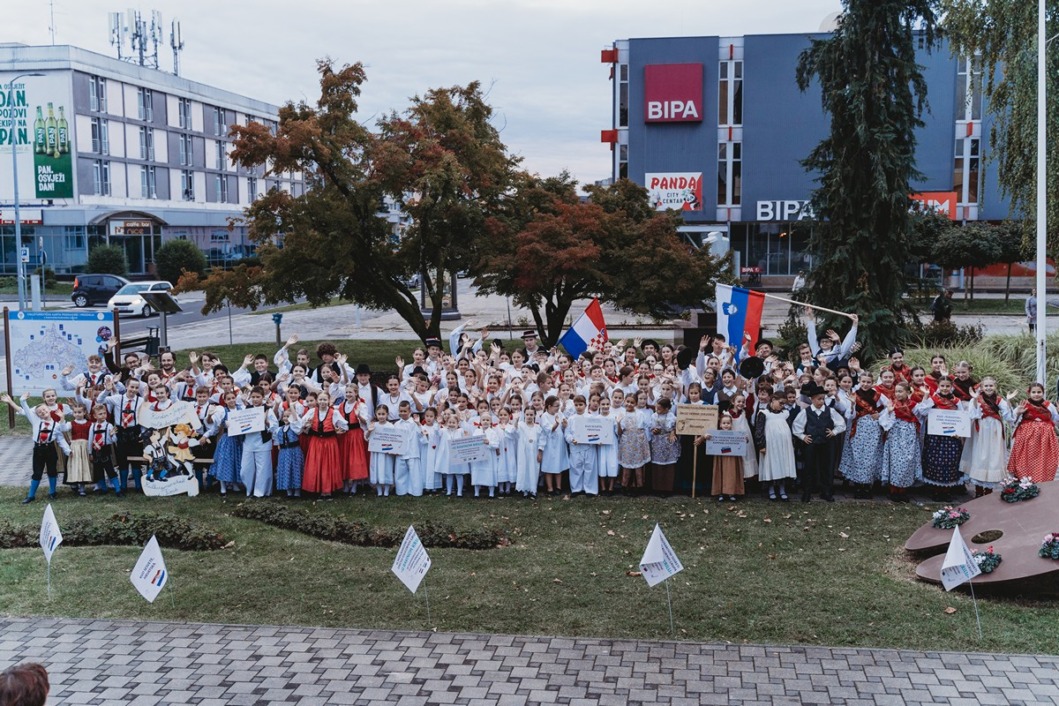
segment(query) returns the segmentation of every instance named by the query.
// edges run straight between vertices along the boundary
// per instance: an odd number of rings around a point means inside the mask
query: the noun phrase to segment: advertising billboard
[[[17,150],[20,200],[74,198],[73,180],[74,124],[71,82],[69,73],[51,73],[43,76],[21,77],[12,83],[18,74],[0,73],[0,169],[9,169],[11,150]],[[12,178],[0,179],[0,199],[13,200]]]
[[[703,118],[703,64],[659,64],[644,66],[645,110],[645,123],[682,122],[701,122]]]
[[[654,209],[658,211],[673,209],[684,211],[703,211],[702,182],[702,172],[671,172],[667,173],[645,173],[645,184],[649,194],[649,199]]]

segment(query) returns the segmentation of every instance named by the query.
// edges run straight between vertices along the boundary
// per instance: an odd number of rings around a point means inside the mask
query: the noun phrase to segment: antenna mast
[[[170,43],[173,53],[173,75],[180,76],[179,59],[180,52],[184,49],[184,42],[181,35],[181,26],[179,20],[173,20],[171,24]]]

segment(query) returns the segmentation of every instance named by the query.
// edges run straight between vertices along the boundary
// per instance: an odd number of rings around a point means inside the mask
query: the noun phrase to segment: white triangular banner
[[[49,564],[55,551],[63,541],[63,537],[55,517],[51,504],[47,504],[43,517],[40,530],[39,543]]]
[[[679,560],[657,522],[654,530],[640,562],[640,571],[648,585],[652,587],[683,570],[683,565]]]
[[[131,575],[130,580],[139,593],[152,604],[168,580],[168,573],[156,538],[153,534],[136,563]]]
[[[414,594],[430,568],[432,563],[426,551],[413,526],[410,525],[400,546],[391,570],[407,588]]]
[[[981,570],[963,539],[958,527],[953,529],[953,534],[944,560],[940,574],[941,581],[946,591],[950,591],[961,584],[968,581],[981,574]]]

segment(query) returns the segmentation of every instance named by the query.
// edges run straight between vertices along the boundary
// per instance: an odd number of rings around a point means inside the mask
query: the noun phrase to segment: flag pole
[[[970,590],[975,611],[977,624],[978,634],[980,641],[983,637],[983,636],[979,612],[973,588],[973,580],[969,580],[968,583]]]
[[[803,302],[796,301],[791,299],[763,292],[762,294],[764,297],[787,303],[810,308],[845,317],[852,319],[854,315],[847,313]]]
[[[47,562],[47,592],[48,600],[50,601],[52,596],[51,579],[51,572],[50,568],[51,564],[50,558]]]
[[[425,575],[424,577],[423,584],[425,600],[427,612],[428,622],[428,628],[433,627],[429,624],[432,622],[431,618],[431,614],[429,600],[429,594],[428,589],[425,583]]]
[[[666,577],[665,584],[667,593],[667,597],[669,617],[671,631],[671,635],[675,635],[675,629],[672,606],[669,577]]]
[[[693,474],[691,492],[691,496],[694,500],[696,496],[697,470],[698,448],[692,442],[693,462]]]

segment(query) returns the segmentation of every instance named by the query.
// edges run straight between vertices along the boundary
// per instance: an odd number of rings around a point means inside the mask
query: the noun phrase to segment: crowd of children
[[[756,486],[772,501],[788,501],[791,493],[833,501],[836,474],[862,499],[881,487],[895,502],[907,501],[909,487],[924,483],[940,501],[974,483],[977,496],[990,491],[1010,473],[1040,482],[1054,479],[1059,456],[1055,427],[1059,414],[1036,384],[1014,408],[1015,393],[1003,395],[992,378],[975,379],[967,362],[956,363],[951,374],[942,355],[933,357],[930,371],[906,365],[896,349],[876,372],[861,367],[856,357],[857,319],[844,339],[830,329],[820,340],[810,313],[807,339],[792,362],[781,360],[767,340],[728,343],[722,335],[704,337],[696,350],[646,341],[608,343],[574,360],[563,352],[543,350],[530,330],[513,350],[457,327],[447,355],[438,339],[429,339],[381,381],[366,364],[353,367],[332,343],[319,344],[314,362],[293,336],[273,357],[249,355],[232,371],[210,352],[190,353],[187,366],[178,368],[173,352],[162,352],[157,369],[132,352],[119,361],[115,341],[107,357],[92,356],[84,371],[62,370],[62,388],[74,392],[68,404],[48,389],[38,407],[1,398],[29,419],[34,439],[31,486],[24,503],[32,501],[45,474],[54,498],[59,473],[78,494],[126,492],[130,478],[139,489],[142,469],[164,481],[168,469],[152,459],[177,449],[183,466],[223,497],[233,489],[252,497],[311,494],[324,499],[370,489],[375,496],[436,494],[477,496],[689,492],[696,483],[698,492],[732,502]],[[718,428],[746,442],[740,456],[705,454],[713,435],[677,436],[677,404],[718,405]],[[199,428],[153,430],[140,427],[141,404],[162,412],[177,400],[191,403]],[[930,432],[927,421],[933,409],[968,412],[970,436]],[[228,427],[231,414],[260,407],[264,430],[241,434]]]

